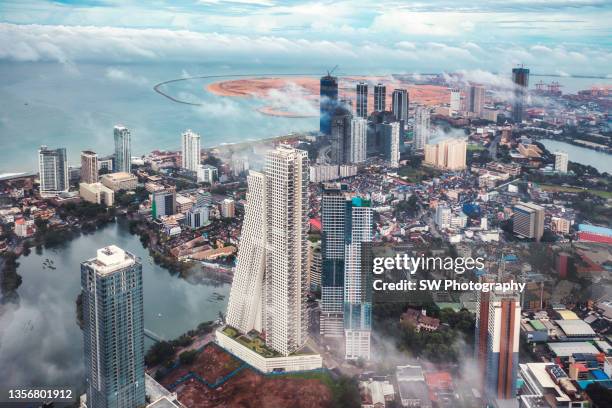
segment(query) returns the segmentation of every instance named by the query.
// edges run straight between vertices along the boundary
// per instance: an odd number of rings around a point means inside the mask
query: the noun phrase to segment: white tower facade
[[[423,149],[428,142],[429,138],[430,126],[430,111],[426,107],[418,106],[415,111],[414,139],[414,148],[417,150]]]
[[[131,173],[131,134],[128,128],[121,125],[115,125],[114,130],[115,156],[114,172],[122,172]]]
[[[350,142],[349,163],[361,163],[366,160],[367,146],[367,120],[360,117],[354,117],[351,121],[351,128],[350,135],[351,139]]]
[[[200,163],[201,144],[200,135],[189,129],[183,133],[181,138],[182,142],[182,160],[181,167],[188,170],[196,172]]]

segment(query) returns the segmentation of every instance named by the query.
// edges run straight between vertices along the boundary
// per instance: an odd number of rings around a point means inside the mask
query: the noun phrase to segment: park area
[[[282,375],[263,375],[247,365],[215,344],[211,343],[202,349],[190,364],[181,364],[167,373],[159,382],[170,390],[178,394],[178,399],[187,407],[272,407],[276,408],[289,407],[323,407],[332,405],[332,394],[327,379],[327,374],[318,372],[312,374]]]

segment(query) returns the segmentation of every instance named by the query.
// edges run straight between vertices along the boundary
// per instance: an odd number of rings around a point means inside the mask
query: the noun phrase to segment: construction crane
[[[331,76],[331,75],[338,67],[338,65],[335,65],[332,69],[327,71],[327,76]]]

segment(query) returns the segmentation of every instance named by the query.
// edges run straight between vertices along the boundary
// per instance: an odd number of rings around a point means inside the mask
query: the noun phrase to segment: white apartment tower
[[[249,176],[249,190],[237,264],[228,305],[228,324],[245,333],[253,329],[264,333],[267,346],[286,357],[299,349],[306,343],[308,330],[308,313],[306,305],[308,289],[308,245],[306,237],[308,224],[308,163],[307,152],[284,146],[280,146],[266,154],[264,173],[251,172]]]
[[[567,173],[568,169],[568,154],[564,152],[556,152],[554,153],[555,159],[555,168],[554,166],[555,171],[562,173]]]
[[[181,139],[182,144],[182,158],[181,167],[188,170],[195,172],[197,171],[200,164],[200,154],[201,150],[200,141],[200,135],[189,129],[182,133]]]
[[[89,184],[98,182],[98,158],[96,153],[92,151],[81,151],[81,182]]]
[[[41,146],[38,152],[39,166],[40,190],[40,195],[43,197],[53,196],[63,192],[68,192],[69,188],[69,176],[65,148],[49,149],[45,146]]]
[[[113,170],[116,172],[120,172],[131,173],[131,134],[128,128],[122,125],[116,125],[114,128],[115,159]]]
[[[429,109],[425,107],[418,106],[415,111],[414,139],[414,150],[422,150],[428,142],[429,138],[430,126],[430,113]]]
[[[350,135],[349,162],[352,163],[361,163],[366,160],[367,146],[367,120],[360,117],[355,117],[351,119],[350,126],[351,126]]]

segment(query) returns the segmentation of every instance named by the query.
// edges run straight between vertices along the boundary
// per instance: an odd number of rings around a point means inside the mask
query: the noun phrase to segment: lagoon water
[[[124,222],[108,225],[92,234],[81,236],[55,249],[44,249],[39,253],[33,249],[29,256],[20,256],[18,272],[24,280],[18,290],[19,303],[2,305],[0,316],[0,390],[8,386],[64,386],[81,388],[84,374],[82,333],[77,324],[75,302],[80,290],[80,262],[95,256],[97,249],[110,244],[115,244],[141,258],[143,270],[145,328],[167,339],[172,339],[193,328],[202,322],[217,319],[219,311],[225,312],[230,285],[211,282],[204,284],[191,283],[171,274],[165,269],[154,264],[136,236],[130,234]],[[48,258],[56,269],[44,268],[43,264]],[[148,346],[153,343],[147,340],[144,344]]]
[[[562,151],[568,153],[569,160],[575,162],[591,166],[595,168],[600,172],[607,172],[608,174],[612,174],[612,155],[606,153],[574,145],[560,141],[548,139],[541,139],[539,140],[552,154],[556,151]]]

